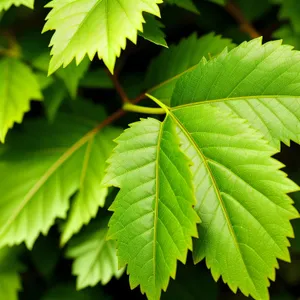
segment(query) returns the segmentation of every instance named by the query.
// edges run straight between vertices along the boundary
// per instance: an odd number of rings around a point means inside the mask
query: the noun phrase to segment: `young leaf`
[[[117,240],[119,266],[122,267],[128,264],[127,271],[130,276],[130,287],[134,288],[140,285],[141,291],[146,293],[148,299],[160,299],[161,289],[166,290],[170,277],[175,278],[177,259],[185,263],[188,249],[192,249],[192,237],[197,236],[196,224],[199,220],[193,208],[194,202],[193,188],[187,159],[179,148],[179,142],[174,125],[169,118],[163,123],[151,118],[132,124],[130,129],[126,130],[117,140],[118,144],[109,160],[110,164],[105,179],[109,184],[121,188],[111,208],[114,212],[109,224],[108,238]]]
[[[185,9],[195,13],[198,14],[199,14],[199,12],[197,8],[193,2],[193,0],[165,0],[166,3],[171,4],[177,5],[177,6]]]
[[[30,100],[41,100],[42,96],[39,85],[34,74],[29,67],[20,61],[14,58],[5,58],[0,60],[0,97],[1,101],[0,116],[0,142],[4,142],[6,134],[15,122],[21,123],[23,118],[24,113],[30,109]]]
[[[7,10],[13,5],[17,6],[22,5],[24,5],[32,9],[33,9],[34,4],[34,0],[1,0],[0,5],[0,13],[3,10]]]
[[[88,150],[88,142],[97,134],[101,135],[100,127],[95,128],[97,122],[83,118],[72,117],[66,114],[61,114],[51,126],[44,120],[32,121],[24,124],[22,131],[13,133],[7,144],[1,148],[0,157],[0,174],[4,174],[0,182],[1,195],[0,204],[1,208],[0,223],[0,246],[18,244],[24,241],[29,249],[31,248],[39,233],[46,234],[56,218],[65,218],[69,205],[69,199],[80,186],[80,180],[84,166],[84,158]],[[100,119],[102,111],[94,107],[94,111]],[[98,155],[102,157],[102,151],[97,151]]]
[[[229,52],[225,51],[218,57],[210,61],[202,60],[196,69],[180,78],[171,101],[171,106],[185,105],[195,103],[211,104],[225,109],[250,122],[252,126],[262,132],[265,138],[276,148],[280,149],[280,140],[289,145],[290,139],[300,144],[300,78],[299,74],[300,70],[300,52],[292,50],[292,46],[281,45],[281,41],[274,41],[261,45],[261,39],[259,38],[240,45]]]
[[[60,66],[66,66],[75,58],[78,65],[87,53],[91,60],[97,52],[99,58],[103,60],[109,70],[113,73],[116,57],[120,56],[121,49],[125,48],[127,38],[135,44],[137,39],[137,30],[142,31],[142,25],[144,21],[142,13],[147,12],[156,16],[160,16],[159,8],[157,4],[162,2],[162,0],[92,0],[77,1],[71,0],[53,0],[46,5],[53,10],[48,14],[46,23],[43,31],[55,30],[51,43],[52,48],[51,53],[53,55],[50,63],[49,70],[50,74],[57,70]]]
[[[0,273],[0,299],[17,300],[18,298],[18,293],[21,289],[21,279],[19,273],[22,269],[22,265],[18,262],[18,250],[13,248],[7,247],[0,249],[0,266],[1,264]]]
[[[82,226],[88,224],[91,218],[95,217],[99,207],[103,207],[104,206],[107,193],[107,187],[104,187],[101,183],[105,170],[106,162],[112,151],[114,145],[112,141],[122,132],[115,128],[105,128],[102,132],[89,140],[85,154],[80,181],[79,191],[74,200],[71,209],[70,214],[64,228],[61,239],[61,243],[64,244],[69,240],[72,235],[80,230]]]
[[[119,269],[118,265],[115,242],[110,240],[106,240],[107,230],[107,223],[98,225],[96,229],[89,227],[78,235],[71,241],[67,251],[67,257],[74,259],[72,270],[73,274],[77,276],[77,289],[82,289],[90,286],[94,286],[100,282],[103,285],[107,284],[114,275],[118,279],[123,273],[125,269]]]
[[[139,32],[139,35],[143,37],[143,38],[152,42],[158,45],[168,48],[167,44],[165,40],[165,35],[161,28],[164,28],[164,25],[159,21],[152,15],[148,14],[145,15],[145,19],[146,23],[143,26],[143,32]]]
[[[208,58],[219,54],[226,46],[233,47],[233,45],[229,39],[225,39],[211,33],[199,38],[198,38],[196,34],[192,34],[189,38],[183,40],[177,45],[173,45],[167,50],[163,50],[159,56],[153,60],[147,72],[145,83],[146,87],[150,88],[148,92],[149,93],[164,103],[168,104],[178,79],[182,74],[194,68],[199,62],[203,56]]]

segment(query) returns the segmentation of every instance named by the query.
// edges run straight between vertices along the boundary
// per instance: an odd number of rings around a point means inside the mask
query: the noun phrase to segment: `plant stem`
[[[107,72],[113,83],[117,92],[119,95],[123,103],[127,103],[130,102],[128,97],[125,91],[121,85],[118,79],[116,74],[111,74],[107,69]]]
[[[126,111],[136,112],[140,113],[151,114],[164,114],[166,113],[164,109],[162,108],[158,108],[146,107],[135,105],[130,103],[126,103],[123,105],[123,109]]]
[[[229,1],[226,5],[225,8],[230,15],[240,24],[240,30],[246,33],[252,38],[256,38],[261,36],[261,35],[246,18],[241,10],[233,1]]]

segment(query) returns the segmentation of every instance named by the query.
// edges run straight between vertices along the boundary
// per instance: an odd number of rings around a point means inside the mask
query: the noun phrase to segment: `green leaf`
[[[209,1],[222,6],[225,6],[226,2],[226,0],[209,0]]]
[[[101,299],[110,300],[111,298],[103,293],[101,289],[97,288],[91,289],[85,289],[81,291],[77,291],[75,285],[72,284],[74,283],[64,283],[55,286],[47,291],[47,292],[42,298],[42,300],[90,300]]]
[[[51,41],[52,50],[51,51],[52,57],[49,68],[50,74],[57,70],[60,66],[66,66],[75,58],[78,65],[87,53],[91,61],[97,52],[98,57],[103,60],[111,73],[113,73],[116,57],[120,57],[121,49],[125,49],[127,38],[134,43],[136,43],[137,37],[137,30],[142,31],[142,25],[144,21],[142,13],[147,12],[155,15],[160,16],[159,8],[157,4],[162,2],[162,0],[91,0],[78,1],[70,0],[53,0],[46,5],[53,10],[48,14],[46,23],[43,31],[56,30]]]
[[[300,144],[300,79],[298,75],[300,71],[300,52],[292,50],[292,46],[281,45],[281,41],[274,41],[261,45],[261,39],[259,38],[242,44],[228,53],[224,51],[220,56],[210,61],[203,60],[195,70],[183,76],[178,83],[171,101],[171,106],[185,105],[189,103],[208,103],[221,108],[249,121],[254,128],[260,131],[269,142],[278,149],[280,149],[280,140],[289,146],[290,139]]]
[[[1,249],[0,250],[0,263],[1,267],[0,272],[0,298],[8,300],[18,300],[18,293],[21,289],[21,279],[19,273],[23,268],[21,264],[19,263],[18,258],[18,249],[6,247]]]
[[[75,99],[77,95],[77,91],[79,84],[80,80],[83,78],[89,67],[90,63],[90,61],[86,57],[78,66],[73,62],[65,68],[61,68],[55,73],[59,78],[63,80],[64,83],[72,98]]]
[[[80,81],[79,86],[92,89],[92,88],[107,89],[113,89],[114,87],[112,80],[109,77],[104,68],[100,68],[94,71],[89,71]]]
[[[300,2],[297,0],[285,0],[275,1],[273,0],[273,2],[277,3],[281,3],[281,9],[280,7],[279,17],[282,19],[289,19],[293,28],[295,31],[296,32],[300,33]]]
[[[151,41],[151,42],[164,47],[168,48],[167,44],[165,40],[165,35],[161,28],[164,28],[164,25],[153,16],[149,14],[145,14],[145,19],[146,23],[143,26],[143,32],[139,32],[139,35],[143,37],[145,39]]]
[[[4,142],[8,130],[13,126],[14,122],[21,123],[23,118],[24,113],[30,109],[30,100],[41,100],[42,96],[39,85],[34,74],[29,67],[17,59],[11,58],[5,58],[0,60],[0,106],[1,104],[0,113],[0,142]]]
[[[54,121],[60,106],[65,98],[67,97],[68,93],[64,84],[60,81],[55,81],[55,82],[43,91],[44,99],[43,103],[45,108],[46,115],[48,119],[51,123]],[[53,77],[49,77],[47,78],[51,78]]]
[[[132,124],[130,129],[126,130],[117,140],[118,144],[109,160],[110,164],[105,179],[109,184],[121,188],[111,208],[114,212],[109,224],[108,238],[117,240],[119,266],[122,267],[128,264],[127,271],[130,276],[130,287],[134,288],[140,285],[141,291],[147,295],[148,299],[160,299],[161,289],[166,290],[169,282],[169,277],[175,278],[177,260],[185,263],[188,249],[192,249],[192,238],[197,236],[196,224],[199,220],[193,208],[194,203],[193,188],[187,159],[179,148],[179,142],[175,128],[169,118],[163,123],[150,118],[140,122]]]
[[[273,37],[279,39],[283,39],[283,41],[285,44],[292,45],[298,50],[300,49],[300,33],[298,33],[294,32],[290,25],[283,25],[277,30],[273,33]]]
[[[80,180],[84,163],[84,159],[88,146],[88,142],[96,135],[102,135],[101,126],[94,128],[98,122],[84,117],[84,113],[80,119],[76,116],[72,117],[66,114],[57,115],[57,121],[50,125],[44,120],[37,120],[24,123],[21,131],[14,133],[5,145],[1,147],[0,156],[0,169],[1,179],[0,183],[1,195],[0,204],[1,208],[0,223],[0,246],[18,244],[24,241],[29,249],[40,233],[46,234],[56,218],[65,218],[69,205],[69,199],[80,187]],[[98,114],[98,118],[103,118],[103,111],[94,105],[93,112]],[[99,149],[98,155],[102,157],[104,149]],[[87,115],[88,108],[82,111]]]
[[[102,285],[106,285],[112,278],[114,275],[117,279],[123,274],[124,269],[119,270],[117,258],[115,241],[106,240],[107,230],[107,223],[99,224],[99,222],[90,226],[83,231],[71,241],[67,251],[67,256],[74,259],[72,270],[73,274],[77,277],[77,289],[82,289],[88,286],[94,286],[100,282]]]
[[[145,86],[148,87],[148,93],[159,99],[164,103],[168,104],[178,79],[182,74],[194,68],[199,62],[203,56],[208,58],[219,54],[226,46],[233,47],[229,39],[224,39],[211,33],[210,33],[200,38],[198,38],[196,34],[192,34],[189,38],[183,40],[177,45],[173,45],[167,50],[163,50],[159,56],[153,60],[147,72],[145,83]]]
[[[64,244],[69,240],[72,235],[80,230],[82,226],[88,224],[90,220],[96,216],[99,207],[104,207],[105,201],[108,191],[108,189],[101,184],[103,178],[107,160],[111,153],[114,145],[112,141],[122,132],[116,128],[109,128],[109,127],[102,130],[101,134],[95,136],[89,140],[86,150],[81,174],[79,191],[72,204],[71,210],[64,228],[61,239],[61,243]]]
[[[5,10],[7,10],[13,5],[17,6],[24,5],[32,9],[33,9],[34,4],[34,0],[1,0],[0,5],[0,11]]]
[[[197,8],[193,2],[192,0],[166,0],[164,1],[168,4],[172,4],[177,5],[177,6],[185,9],[195,13],[198,14],[199,14],[199,12]]]

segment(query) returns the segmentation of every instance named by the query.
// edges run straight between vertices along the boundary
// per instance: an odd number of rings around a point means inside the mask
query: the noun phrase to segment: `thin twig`
[[[111,79],[114,85],[116,90],[120,97],[123,103],[128,103],[129,101],[129,99],[125,91],[121,85],[118,79],[117,75],[113,74],[115,75],[111,74],[107,69],[107,73]]]
[[[225,8],[230,15],[240,24],[240,30],[246,33],[252,38],[256,38],[261,36],[261,35],[246,18],[241,10],[233,1],[229,1],[226,5]]]

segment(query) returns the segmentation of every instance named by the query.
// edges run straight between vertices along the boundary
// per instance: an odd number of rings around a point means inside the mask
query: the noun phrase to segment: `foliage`
[[[49,2],[21,0],[3,0],[0,4],[0,237],[0,298],[10,300],[21,299],[117,299],[121,298],[146,299],[232,299],[232,293],[239,293],[238,298],[271,299],[295,299],[300,297],[299,248],[299,184],[300,104],[300,28],[299,2],[295,0],[255,0],[255,5],[244,1],[202,0],[53,0]],[[281,280],[275,280],[277,268]]]

